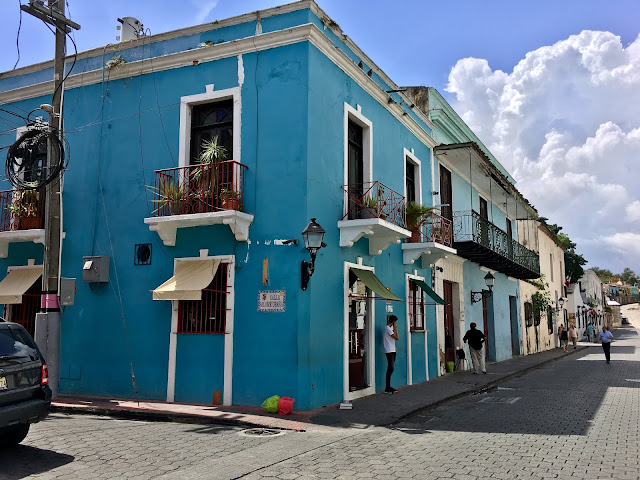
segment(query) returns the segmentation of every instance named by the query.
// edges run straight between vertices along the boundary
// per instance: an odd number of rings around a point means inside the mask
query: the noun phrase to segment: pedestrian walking
[[[470,323],[470,329],[466,332],[463,338],[463,343],[468,341],[470,353],[474,370],[473,374],[478,374],[480,370],[484,375],[486,372],[484,355],[482,351],[483,345],[486,340],[485,335],[480,331],[476,329],[476,323]]]
[[[612,334],[607,326],[603,326],[602,332],[599,335],[599,342],[601,342],[602,346],[605,356],[607,364],[610,364],[610,350],[611,342],[613,338]]]
[[[396,347],[395,343],[399,338],[397,327],[397,317],[394,315],[388,315],[387,322],[383,338],[385,353],[387,359],[386,386],[384,392],[390,394],[397,392],[398,391],[390,386],[391,377],[394,370],[394,366],[396,355]]]
[[[573,345],[574,349],[577,349],[578,331],[574,324],[571,324],[569,329],[568,334],[569,341],[571,341]]]
[[[568,334],[563,325],[560,325],[558,329],[558,337],[560,342],[560,346],[564,352],[567,352],[568,338]]]
[[[587,331],[589,342],[594,342],[595,340],[595,334],[594,336],[595,331],[594,327],[592,323],[590,323],[587,327]]]

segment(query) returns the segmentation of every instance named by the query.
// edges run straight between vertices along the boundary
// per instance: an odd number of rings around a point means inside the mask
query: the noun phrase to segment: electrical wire
[[[20,60],[20,56],[19,39],[21,29],[22,19],[22,11],[21,6],[22,8],[21,0],[18,0],[19,6],[19,24],[16,39],[17,55],[17,59],[14,65],[13,70],[15,70]]]
[[[53,132],[43,128],[32,128],[26,132],[13,144],[9,147],[5,167],[5,174],[10,183],[17,188],[23,190],[40,188],[52,182],[61,172],[65,166],[65,143]],[[57,162],[51,166],[47,163],[49,156],[42,162],[41,149],[47,150],[49,142],[58,150]],[[25,180],[26,176],[31,180]]]

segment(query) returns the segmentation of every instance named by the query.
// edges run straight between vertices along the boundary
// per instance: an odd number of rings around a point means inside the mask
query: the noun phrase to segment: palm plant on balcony
[[[242,193],[230,188],[222,188],[220,191],[220,205],[223,210],[232,210],[241,211],[243,210],[242,197]]]
[[[38,205],[41,193],[36,190],[23,190],[14,192],[12,202],[6,206],[12,217],[16,220],[15,225],[16,229],[28,229],[39,228],[41,220],[38,210]]]
[[[429,207],[418,203],[414,201],[410,201],[406,207],[406,223],[407,229],[411,231],[412,235],[408,241],[414,243],[420,241],[420,232],[421,228],[426,222],[433,211],[438,209],[435,207]]]

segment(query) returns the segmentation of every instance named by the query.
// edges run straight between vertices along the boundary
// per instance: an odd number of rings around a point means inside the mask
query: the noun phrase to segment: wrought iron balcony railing
[[[200,164],[160,170],[155,171],[155,183],[153,187],[149,187],[155,197],[152,199],[154,216],[164,216],[184,214],[207,213],[228,210],[244,211],[244,179],[247,166],[235,161],[225,161],[209,164]]]
[[[19,230],[40,229],[44,228],[45,208],[45,188],[33,190],[10,190],[0,191],[0,231],[12,231]]]
[[[507,235],[508,234],[473,211],[454,212],[453,228],[454,232],[453,242],[461,255],[465,257],[465,252],[472,252],[462,245],[467,242],[483,248],[473,250],[474,261],[521,279],[528,278],[536,278],[540,275],[539,257],[537,253],[528,249]],[[500,258],[495,259],[485,253],[496,255]],[[508,264],[503,261],[508,260]]]
[[[411,243],[428,242],[438,243],[446,246],[451,247],[453,242],[453,234],[452,221],[438,214],[432,212],[427,215],[425,223],[420,227],[418,231],[413,232],[411,237],[407,241]]]
[[[347,213],[344,215],[343,220],[350,219],[378,218],[394,224],[405,229],[405,219],[406,215],[405,208],[405,197],[379,182],[376,181],[367,183],[346,185],[341,187],[347,194]]]

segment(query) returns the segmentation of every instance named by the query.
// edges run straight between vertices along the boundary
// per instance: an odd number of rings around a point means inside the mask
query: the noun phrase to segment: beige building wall
[[[564,261],[564,250],[557,245],[555,236],[542,223],[535,220],[519,220],[518,225],[518,241],[528,248],[539,253],[541,278],[545,284],[551,300],[551,315],[548,316],[547,312],[540,312],[540,319],[539,324],[534,320],[527,322],[525,316],[526,308],[525,304],[531,303],[532,295],[539,291],[537,287],[528,281],[520,281],[520,302],[521,320],[523,336],[522,340],[524,355],[552,349],[558,346],[557,329],[559,324],[565,324],[564,317],[564,310],[557,311],[558,304],[557,300],[563,296],[563,290],[565,274]]]

